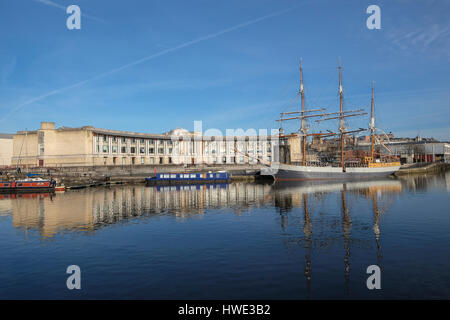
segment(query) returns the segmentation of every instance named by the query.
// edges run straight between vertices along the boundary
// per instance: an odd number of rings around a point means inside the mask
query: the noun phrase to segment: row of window
[[[120,149],[120,153],[127,154],[127,153],[136,154],[137,152],[137,148],[132,146],[130,147],[122,146]],[[155,154],[155,150],[157,150],[158,154],[165,154],[165,149],[164,147],[158,148],[150,147],[148,150],[148,154]],[[102,148],[102,152],[105,153],[109,153],[110,147],[109,149],[109,145],[103,145]],[[118,153],[118,146],[113,145],[111,148],[111,152],[114,153]],[[146,154],[146,148],[144,147],[139,147],[139,154]],[[96,152],[100,154],[100,145],[96,145]],[[168,154],[172,154],[173,150],[172,148],[168,148],[167,151]]]
[[[131,144],[135,144],[138,140],[142,144],[146,144],[147,140],[149,145],[155,145],[155,141],[157,145],[164,145],[164,140],[168,146],[173,144],[172,140],[149,139],[137,138],[130,138],[113,136],[103,135],[96,135],[96,141],[98,142],[102,140],[104,142],[108,142],[110,136],[113,142],[118,142],[119,140],[123,143],[127,143],[128,140]],[[251,148],[251,149],[255,148],[262,149],[264,142],[247,142],[247,149]],[[205,146],[206,148],[210,147],[216,149],[216,144],[226,143],[224,142],[210,142],[206,141]],[[266,146],[269,150],[272,144],[269,140],[266,142]],[[243,142],[237,142],[239,148],[241,148]],[[233,146],[234,148],[234,142],[232,142]],[[229,141],[227,144],[230,145]],[[223,144],[222,147],[223,149]]]
[[[133,156],[131,159],[131,164],[164,164],[164,157],[150,157],[149,158],[143,157],[138,158]],[[227,157],[223,157],[221,163],[240,163],[245,163],[245,156],[240,156],[237,162],[235,157],[230,157],[230,161],[227,161]],[[124,165],[128,164],[126,157],[121,158],[121,163],[115,156],[112,160],[114,165],[121,164]],[[172,157],[167,157],[167,164],[173,164]],[[108,157],[103,157],[103,164],[106,165],[108,164]],[[251,158],[247,161],[250,163],[256,163],[256,159]],[[218,163],[218,158],[213,158],[212,161],[214,163]],[[269,156],[265,159],[270,162],[272,158]]]
[[[120,149],[120,153],[125,154],[129,153],[136,154],[138,148],[133,146],[129,147],[123,145]],[[148,147],[148,154],[156,154],[155,151],[157,151],[157,154],[165,154],[165,147],[159,147],[157,148],[153,147]],[[102,153],[109,153],[110,150],[109,145],[102,145]],[[119,147],[114,144],[111,148],[111,152],[115,154],[118,153]],[[139,147],[139,154],[146,154],[146,147]],[[209,154],[214,155],[216,154],[216,150],[212,150],[209,152],[206,148],[205,152],[205,156]],[[167,150],[167,154],[172,154],[174,148],[170,147]],[[96,148],[96,152],[100,154],[100,145],[97,144]],[[247,153],[254,154],[254,150],[247,150]],[[257,154],[262,154],[263,151],[257,150]],[[234,150],[229,150],[230,155],[234,153]],[[267,149],[267,153],[271,153],[271,149]],[[224,151],[221,153],[225,153]]]
[[[147,140],[149,145],[154,145],[155,143],[158,145],[164,145],[165,140],[167,145],[172,145],[172,140],[168,140],[148,139],[143,139],[122,137],[103,135],[97,135],[96,134],[95,139],[98,143],[99,141],[108,142],[110,137],[111,137],[112,142],[118,142],[119,140],[123,143],[127,143],[128,140],[131,144],[135,144],[138,140],[141,144],[145,144]]]
[[[137,161],[139,161],[139,164],[164,164],[164,159],[163,157],[155,158],[152,157],[148,158],[140,157],[142,158],[137,158],[133,157],[132,159],[131,157],[131,164],[138,164]],[[123,157],[121,160],[121,164],[117,158],[113,158],[113,164],[116,165],[120,164],[125,165],[127,164],[127,158]],[[108,158],[104,156],[103,160],[103,164],[106,165],[108,164]],[[172,158],[168,156],[167,161],[168,164],[172,164]]]

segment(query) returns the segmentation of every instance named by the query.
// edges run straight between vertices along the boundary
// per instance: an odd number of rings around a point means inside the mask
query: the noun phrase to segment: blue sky
[[[55,121],[58,126],[74,126],[91,125],[102,128],[158,133],[179,127],[193,130],[193,120],[203,120],[203,129],[250,128],[278,128],[276,120],[280,112],[298,110],[298,59],[303,58],[307,108],[326,107],[329,112],[338,111],[337,70],[338,57],[342,57],[345,109],[364,108],[369,111],[371,80],[375,81],[375,106],[378,127],[402,136],[431,136],[450,141],[450,0],[409,1],[405,0],[277,1],[206,1],[138,0],[116,1],[94,0],[0,0],[0,132],[39,128],[39,121]],[[82,13],[82,30],[67,30],[65,8],[72,4],[80,5]],[[381,7],[381,30],[366,29],[366,9],[372,3]],[[348,120],[351,127],[367,127],[368,118]],[[296,123],[285,123],[286,131],[296,130]],[[313,130],[324,130],[326,126],[311,124]],[[327,123],[333,129],[337,124]]]

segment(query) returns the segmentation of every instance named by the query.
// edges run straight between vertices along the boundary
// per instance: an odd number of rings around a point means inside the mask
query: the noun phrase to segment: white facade
[[[10,166],[13,153],[13,135],[7,134],[0,134],[0,167]]]
[[[270,137],[256,136],[249,137],[239,136],[203,136],[198,133],[190,132],[184,129],[179,128],[162,135],[141,134],[97,129],[93,129],[93,156],[104,159],[104,165],[151,164],[246,164],[269,163],[276,160],[274,156],[278,140],[277,136]]]

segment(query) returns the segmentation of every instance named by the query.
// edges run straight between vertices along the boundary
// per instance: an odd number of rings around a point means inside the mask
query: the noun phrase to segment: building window
[[[134,154],[136,153],[136,147],[131,147],[130,150],[131,148],[131,153]]]
[[[222,163],[226,163],[226,157],[224,157],[226,156],[222,157]]]
[[[108,136],[104,135],[106,136],[103,136],[103,141],[107,142],[106,141],[108,140]]]
[[[112,146],[112,151],[113,153],[117,153],[118,151],[118,147],[116,146]]]
[[[143,144],[145,144],[145,140],[144,139],[140,139],[140,143]]]
[[[140,147],[140,154],[145,154],[145,147]]]
[[[131,139],[132,143],[136,143],[136,139],[134,138]]]
[[[149,149],[149,154],[154,154],[154,148],[152,147],[150,148]]]
[[[164,154],[164,148],[158,148],[158,153],[160,154]]]
[[[103,160],[103,164],[106,165],[107,163],[107,157],[104,157]]]
[[[122,165],[126,165],[126,159],[124,156],[122,159]]]
[[[168,140],[167,143],[167,145],[171,146],[173,144],[172,140]]]
[[[158,145],[164,145],[164,141],[163,140],[159,140],[158,143]]]
[[[127,147],[123,146],[121,148],[121,153],[127,153],[126,148]]]
[[[235,163],[235,157],[230,157],[230,163]]]
[[[172,164],[172,159],[170,156],[168,159],[168,163],[171,164]]]
[[[163,164],[163,157],[159,157],[159,164]]]
[[[121,143],[126,143],[127,141],[128,140],[124,137],[122,137],[121,141],[123,142]]]
[[[145,158],[143,157],[141,157],[141,164],[145,164]]]
[[[152,156],[150,159],[149,157],[149,162],[150,164],[154,164],[154,159]]]
[[[112,139],[113,142],[117,142],[117,138],[115,135]]]
[[[172,148],[168,148],[168,154],[172,154],[173,150]]]
[[[152,145],[154,144],[154,139],[149,139],[149,144]]]
[[[109,153],[109,146],[107,145],[103,145],[103,153]]]

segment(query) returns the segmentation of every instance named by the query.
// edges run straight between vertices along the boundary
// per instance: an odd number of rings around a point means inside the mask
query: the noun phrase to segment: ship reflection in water
[[[11,272],[0,275],[0,280],[5,286],[0,291],[0,298],[68,297],[107,298],[186,298],[190,299],[251,298],[442,298],[450,295],[449,214],[450,175],[446,174],[357,182],[314,182],[267,184],[236,183],[223,185],[208,185],[149,187],[130,185],[79,190],[58,194],[0,195],[0,230],[9,230],[0,234],[0,267]],[[51,273],[55,263],[58,269],[74,263],[88,270],[85,289],[74,294],[60,288],[61,275]],[[382,269],[382,290],[368,290],[366,286],[366,268],[374,263]],[[44,293],[38,289],[43,285],[50,290]],[[32,277],[41,271],[40,280]]]

